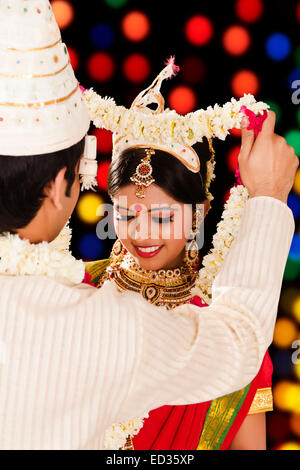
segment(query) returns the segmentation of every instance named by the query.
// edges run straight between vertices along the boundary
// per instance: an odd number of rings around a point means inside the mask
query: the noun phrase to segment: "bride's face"
[[[142,268],[147,270],[172,269],[180,266],[183,261],[185,253],[185,246],[192,228],[192,207],[176,201],[160,187],[154,184],[145,190],[145,198],[141,199],[136,196],[137,187],[133,184],[122,187],[114,198],[114,221],[117,234],[124,246]]]

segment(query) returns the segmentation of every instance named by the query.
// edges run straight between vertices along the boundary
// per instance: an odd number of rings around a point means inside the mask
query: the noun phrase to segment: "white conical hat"
[[[77,143],[87,134],[90,124],[90,118],[79,85],[72,68],[66,46],[62,43],[60,31],[48,0],[0,0],[0,155],[19,156],[34,155],[50,153],[68,148]]]

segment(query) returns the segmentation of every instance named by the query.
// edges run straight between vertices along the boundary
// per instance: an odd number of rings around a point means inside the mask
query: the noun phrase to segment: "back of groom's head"
[[[67,168],[64,177],[67,183],[66,196],[70,197],[71,189],[76,177],[76,169],[79,162],[84,151],[84,138],[80,142],[67,149],[48,154],[40,155],[15,157],[9,156],[0,156],[0,233],[10,232],[15,233],[17,229],[24,228],[34,219],[41,207],[46,197],[46,190],[55,179],[62,168]]]

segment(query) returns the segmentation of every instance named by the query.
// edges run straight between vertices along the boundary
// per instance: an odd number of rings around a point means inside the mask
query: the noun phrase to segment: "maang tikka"
[[[135,174],[130,178],[133,183],[137,185],[136,196],[140,198],[145,198],[145,189],[155,182],[155,180],[152,176],[153,172],[153,169],[151,165],[151,158],[155,153],[154,149],[148,148],[150,149],[145,149],[146,157],[142,159],[141,163],[137,166]]]

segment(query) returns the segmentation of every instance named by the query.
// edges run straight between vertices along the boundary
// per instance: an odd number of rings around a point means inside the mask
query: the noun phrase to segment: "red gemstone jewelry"
[[[130,178],[133,183],[137,185],[137,189],[136,196],[140,198],[145,198],[145,189],[155,182],[155,179],[152,177],[153,169],[151,165],[151,159],[152,155],[155,155],[155,151],[152,149],[145,149],[146,156],[141,162],[138,166],[134,175]]]

